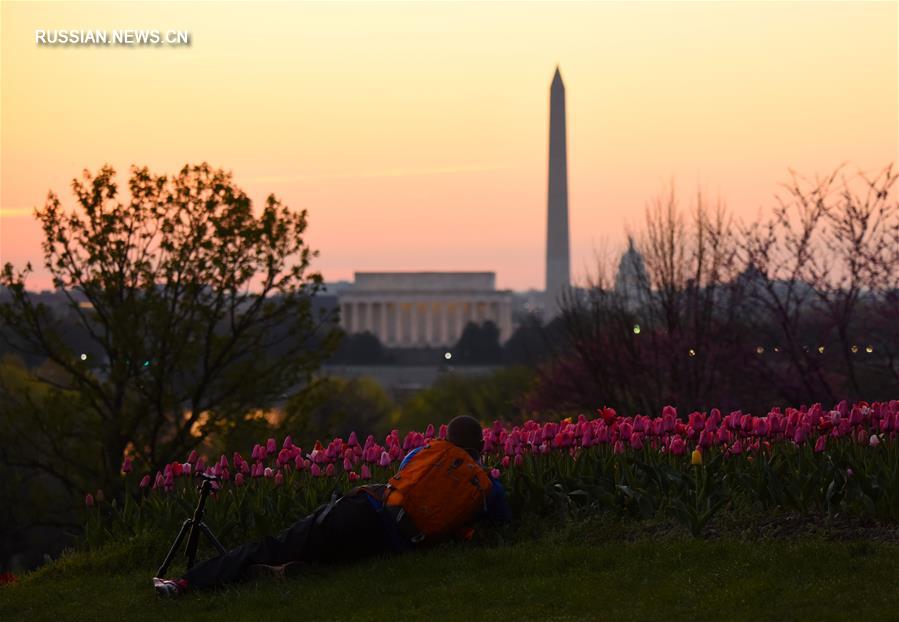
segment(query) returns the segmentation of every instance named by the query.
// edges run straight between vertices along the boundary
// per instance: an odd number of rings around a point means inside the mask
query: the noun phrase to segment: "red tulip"
[[[143,489],[150,485],[151,479],[149,474],[146,474],[141,480],[139,484],[139,488]]]
[[[130,473],[133,469],[132,460],[126,456],[123,461],[121,469],[123,473]]]
[[[820,453],[824,451],[826,447],[826,443],[827,439],[826,435],[823,434],[818,436],[814,448],[814,453]]]
[[[94,507],[95,503],[94,497],[91,493],[87,493],[85,496],[85,505],[89,508],[90,508]]]

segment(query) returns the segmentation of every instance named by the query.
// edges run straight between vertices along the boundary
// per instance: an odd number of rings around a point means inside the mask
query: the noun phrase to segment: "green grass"
[[[514,544],[450,545],[430,551],[362,562],[351,566],[324,569],[305,577],[279,582],[259,582],[167,601],[154,597],[149,579],[166,545],[146,537],[66,557],[22,578],[18,584],[0,588],[0,620],[114,620],[172,622],[179,620],[466,620],[757,620],[899,620],[899,543],[864,540],[834,541],[817,534],[775,539],[744,539],[734,534],[710,540],[693,540],[674,531],[636,534],[599,522],[590,522],[529,538],[520,529]]]

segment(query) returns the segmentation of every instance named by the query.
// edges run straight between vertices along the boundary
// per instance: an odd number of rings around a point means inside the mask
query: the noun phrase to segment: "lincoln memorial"
[[[339,291],[339,301],[342,327],[349,333],[371,332],[385,345],[393,347],[451,347],[459,338],[466,324],[492,322],[499,328],[501,341],[505,341],[512,333],[511,313],[512,301],[511,292],[496,290],[494,272],[356,272],[353,284]]]

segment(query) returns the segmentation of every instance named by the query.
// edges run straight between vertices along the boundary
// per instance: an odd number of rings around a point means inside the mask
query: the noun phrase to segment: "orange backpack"
[[[486,508],[486,499],[492,485],[486,472],[465,450],[448,441],[433,439],[421,448],[389,481],[382,501],[386,507],[399,507],[412,522],[419,533],[417,540],[439,540],[453,535],[473,519],[479,511]]]

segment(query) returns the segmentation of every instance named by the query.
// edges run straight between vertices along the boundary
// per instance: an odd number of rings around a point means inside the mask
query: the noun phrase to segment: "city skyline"
[[[496,271],[499,289],[543,289],[546,227],[547,77],[558,63],[564,69],[568,92],[569,200],[572,278],[582,281],[596,249],[625,250],[625,228],[640,230],[644,206],[673,178],[686,205],[700,185],[712,198],[720,194],[739,218],[750,218],[766,207],[791,168],[810,176],[829,172],[841,164],[873,171],[896,160],[896,5],[888,3],[805,3],[518,5],[358,5],[351,13],[326,5],[273,5],[256,20],[247,5],[180,5],[2,4],[2,193],[0,197],[0,260],[22,267],[27,260],[39,267],[32,288],[50,284],[40,272],[40,229],[30,214],[52,188],[70,208],[69,180],[111,162],[123,183],[132,162],[171,174],[187,162],[205,161],[228,168],[258,206],[270,191],[293,208],[310,210],[309,243],[322,254],[312,265],[330,281],[349,279],[355,271]],[[190,29],[193,45],[184,49],[36,48],[35,27],[116,28],[125,24]]]

